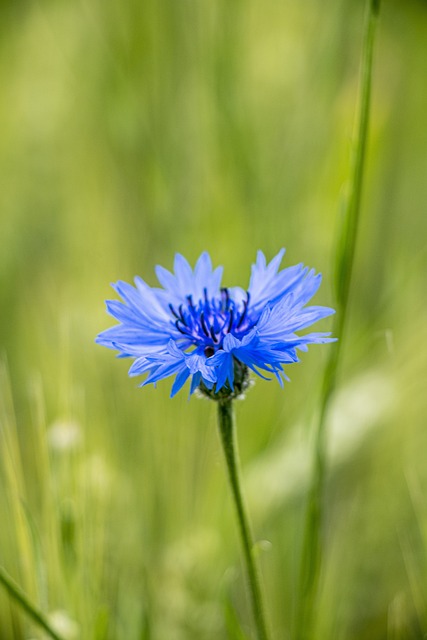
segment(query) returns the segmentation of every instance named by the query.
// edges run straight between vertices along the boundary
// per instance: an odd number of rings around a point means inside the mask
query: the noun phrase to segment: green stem
[[[43,614],[31,603],[20,588],[6,572],[1,566],[0,569],[0,583],[3,585],[10,595],[28,615],[37,624],[54,640],[63,640],[61,636],[54,631]]]
[[[253,545],[249,522],[242,495],[240,477],[240,466],[237,446],[232,399],[218,401],[218,418],[220,435],[227,466],[228,474],[237,516],[239,529],[248,578],[251,599],[258,640],[268,640],[268,635],[265,620],[260,585],[259,573],[253,553]]]
[[[340,339],[330,350],[323,381],[321,402],[315,438],[315,448],[312,480],[308,499],[303,544],[296,618],[296,640],[306,640],[311,638],[311,629],[319,576],[321,568],[321,532],[323,516],[323,495],[325,479],[326,457],[326,423],[330,401],[336,386],[336,381],[348,313],[348,305],[360,216],[361,198],[367,146],[371,91],[373,54],[376,28],[380,7],[380,0],[368,0],[368,9],[362,53],[360,102],[356,133],[354,162],[343,227],[337,255],[337,311],[332,333]]]

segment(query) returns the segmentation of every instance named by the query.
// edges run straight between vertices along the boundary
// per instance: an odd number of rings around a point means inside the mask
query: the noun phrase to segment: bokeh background
[[[203,249],[225,268],[225,284],[245,286],[258,248],[271,258],[285,245],[287,265],[303,262],[324,273],[317,303],[334,305],[335,247],[350,170],[365,4],[360,0],[247,0],[2,0],[0,7],[0,343],[2,363],[0,393],[0,562],[69,640],[239,640],[252,637],[237,536],[216,429],[214,404],[185,395],[169,400],[169,382],[141,390],[127,375],[128,363],[93,343],[96,334],[113,323],[105,314],[104,300],[114,295],[108,283],[138,274],[154,286],[154,264],[172,267],[174,252],[182,252],[193,264]],[[316,639],[391,640],[427,637],[427,348],[427,3],[422,0],[384,0],[376,47],[371,128],[361,224],[339,384],[329,420],[330,454],[323,539],[325,557],[316,612]],[[297,366],[287,368],[292,381],[283,390],[274,382],[259,381],[236,408],[245,485],[259,548],[274,640],[291,638],[311,441],[328,347],[313,347]],[[0,639],[17,640],[43,637],[0,591]]]

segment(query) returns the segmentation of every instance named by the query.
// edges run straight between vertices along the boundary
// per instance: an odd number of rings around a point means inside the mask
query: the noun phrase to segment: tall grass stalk
[[[240,476],[240,466],[236,439],[234,415],[232,400],[218,401],[218,419],[220,435],[227,466],[230,485],[235,506],[247,573],[253,613],[257,631],[257,640],[268,640],[268,636],[261,591],[259,573],[253,553],[253,542],[248,518],[242,494]]]
[[[52,627],[42,612],[41,612],[31,603],[27,597],[19,587],[6,572],[1,566],[0,569],[0,582],[6,590],[10,596],[28,616],[54,640],[64,640]]]
[[[360,101],[356,124],[354,157],[348,197],[345,209],[345,216],[337,248],[336,263],[336,307],[337,311],[333,328],[333,335],[338,337],[338,342],[331,347],[324,375],[314,448],[313,474],[308,499],[301,561],[296,620],[296,640],[306,640],[312,636],[313,613],[322,561],[321,534],[323,515],[323,499],[326,464],[327,434],[326,430],[329,406],[336,384],[338,368],[344,340],[344,335],[348,313],[348,305],[360,216],[362,190],[366,156],[371,95],[373,55],[376,29],[380,7],[380,0],[368,0],[366,23],[362,51]]]

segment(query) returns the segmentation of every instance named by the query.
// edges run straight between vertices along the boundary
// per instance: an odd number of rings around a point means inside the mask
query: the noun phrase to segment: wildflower
[[[297,350],[307,351],[307,344],[331,342],[330,333],[311,333],[301,336],[296,332],[333,313],[333,309],[321,306],[305,306],[320,286],[321,276],[301,264],[279,270],[284,252],[283,248],[268,265],[261,250],[257,255],[247,291],[237,287],[221,287],[222,266],[213,270],[208,252],[202,253],[193,271],[183,255],[176,254],[173,273],[160,266],[156,266],[156,275],[163,288],[151,288],[139,277],[135,277],[135,287],[119,280],[113,287],[124,302],[107,300],[107,311],[121,323],[97,335],[96,342],[119,352],[119,356],[136,358],[129,370],[129,376],[148,375],[142,385],[153,383],[170,376],[175,376],[171,396],[175,395],[191,377],[191,394],[198,388],[215,399],[240,395],[248,385],[249,369],[264,378],[270,374],[275,376],[283,387],[283,378],[288,379],[282,365],[298,362]]]

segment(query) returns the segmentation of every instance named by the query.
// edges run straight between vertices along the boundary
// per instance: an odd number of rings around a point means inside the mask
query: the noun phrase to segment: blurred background
[[[216,429],[215,405],[181,394],[171,401],[169,380],[142,390],[126,374],[131,363],[94,344],[94,335],[114,323],[105,313],[104,300],[115,296],[108,283],[138,275],[155,286],[154,265],[172,266],[175,252],[181,252],[193,263],[204,249],[225,269],[225,285],[246,285],[258,248],[270,259],[285,245],[285,265],[303,262],[324,273],[316,303],[334,306],[334,250],[350,168],[365,6],[361,0],[282,0],[143,0],[2,0],[0,7],[0,339],[1,361],[0,408],[0,562],[68,640],[206,640],[251,638],[251,627],[234,519]],[[426,427],[427,331],[427,3],[423,0],[384,0],[376,45],[371,128],[361,224],[342,365],[329,423],[330,457],[324,537],[325,559],[316,614],[316,639],[415,639],[427,637],[427,431]],[[259,380],[237,407],[239,440],[248,501],[259,546],[269,616],[275,640],[291,638],[311,443],[328,347],[314,347],[288,373],[293,381],[284,387]],[[43,637],[2,591],[0,595],[0,639],[39,639]],[[331,322],[325,319],[318,330],[330,330]]]

